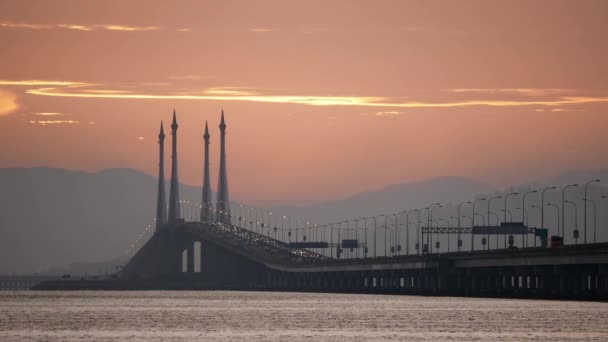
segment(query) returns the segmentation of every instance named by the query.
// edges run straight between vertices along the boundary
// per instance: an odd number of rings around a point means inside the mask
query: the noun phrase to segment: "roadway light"
[[[500,199],[504,197],[501,195],[497,195],[499,196],[495,196],[488,199],[488,213],[487,220],[488,218],[487,237],[487,248],[485,249],[489,250],[490,244],[489,242],[490,238],[490,212],[491,204],[492,200],[496,199]],[[497,224],[498,226],[498,221]]]
[[[421,222],[420,215],[423,210],[427,210],[427,213],[430,207],[426,207],[418,210],[417,219],[417,238],[416,249],[418,253],[418,254],[422,254],[423,250],[422,245],[423,247],[423,241],[422,241],[424,238],[422,233],[420,224]]]
[[[507,220],[507,208],[508,198],[513,195],[519,195],[519,193],[517,192],[513,192],[508,194],[504,197],[504,211],[505,213],[504,218],[504,222],[508,221]]]
[[[482,198],[478,198],[473,201],[472,204],[472,222],[471,227],[472,231],[471,236],[471,251],[474,251],[474,243],[475,241],[473,231],[475,224],[475,216],[477,215],[482,217],[482,226],[484,223],[483,216],[475,213],[475,206],[477,201],[484,201],[487,199],[483,197]]]
[[[526,226],[528,226],[526,218],[527,214],[527,208],[526,210],[525,202],[527,195],[534,193],[538,193],[536,189],[525,192],[522,197],[522,223]],[[527,245],[527,234],[524,232],[522,232],[522,248],[525,248],[525,245]],[[536,241],[536,236],[535,239]]]
[[[457,239],[457,250],[459,253],[462,245],[462,242],[460,233],[461,227],[461,209],[462,205],[467,204],[473,205],[471,201],[467,201],[459,204],[458,209],[458,217],[457,221],[458,226]],[[472,226],[473,228],[473,223]]]
[[[541,195],[541,228],[544,229],[544,207],[545,209],[544,196],[547,190],[553,190],[558,189],[554,186],[549,186],[551,187],[546,187],[542,190]]]
[[[513,212],[510,210],[501,209],[500,212],[504,212],[506,217],[508,217],[510,221],[504,221],[507,222],[512,222],[513,218]],[[516,208],[514,209],[518,209],[520,208]]]
[[[601,180],[597,179],[596,180],[592,180],[585,183],[584,188],[584,242],[586,245],[587,241],[586,237],[587,235],[586,233],[587,229],[587,208],[586,204],[588,199],[587,196],[587,189],[589,184],[601,182],[599,181]]]
[[[535,205],[531,205],[530,208],[535,208],[540,210],[541,208],[539,206]],[[534,237],[534,247],[536,247],[536,234]],[[526,240],[528,240],[527,237]],[[528,220],[529,222],[529,219]]]
[[[401,246],[401,232],[396,221],[396,233],[397,247],[398,255],[402,254],[400,253],[402,249]],[[398,213],[400,217],[404,217],[403,216],[404,213],[406,217],[406,222],[407,220],[407,218],[408,210],[403,210]],[[407,234],[408,236],[408,228],[406,223],[406,244],[408,240]],[[400,225],[403,226],[403,223]],[[406,248],[407,250],[407,245]]]
[[[565,197],[565,191],[570,187],[577,187],[580,185],[578,184],[568,184],[570,185],[565,185],[562,189],[562,197],[561,216],[561,231],[562,229],[561,236],[564,237],[565,237],[564,233],[565,217],[565,211],[564,207]],[[559,236],[559,231],[558,234]]]
[[[603,195],[600,197],[600,201],[602,199],[607,199],[608,197],[608,196]],[[595,240],[595,234],[596,230],[594,226],[594,238]],[[595,226],[596,221],[596,217],[594,220],[594,224]]]
[[[439,203],[433,203],[429,208],[429,228],[432,228],[432,221],[433,209],[438,208],[442,208],[443,206]],[[429,247],[432,253],[432,239],[433,237],[432,232],[428,235],[430,236],[430,240]],[[438,234],[436,234],[437,236],[438,239]]]
[[[574,222],[573,237],[576,241],[576,244],[579,237],[578,225],[577,212],[577,206],[575,202],[569,200],[565,200],[564,204],[565,203],[568,203],[572,205],[574,209]],[[565,239],[565,232],[561,232],[564,234],[564,241]],[[565,225],[565,223],[562,223],[562,225]],[[595,204],[594,202],[594,206],[595,208]]]
[[[409,255],[409,214],[413,212],[419,212],[418,208],[413,210],[410,210],[406,215],[406,255]],[[418,236],[417,239],[418,241]]]
[[[380,217],[385,216],[385,214],[381,214],[373,217],[374,219],[374,258],[378,257],[377,256],[377,251],[376,253],[377,247],[377,218]],[[339,234],[339,229],[338,232]]]
[[[557,233],[559,237],[560,218],[560,207],[557,205],[553,203],[548,203],[545,205],[549,206],[553,206],[552,207],[556,208],[557,212],[557,228],[558,232]]]
[[[511,219],[509,220],[513,221],[513,217],[509,210],[507,208],[508,198],[513,195],[519,195],[519,193],[517,192],[513,192],[508,194],[504,197],[504,222],[507,222],[507,213],[510,213]],[[505,240],[505,248],[506,246],[506,236],[503,236],[503,240]],[[498,244],[498,234],[497,236],[497,246]],[[522,247],[523,245],[523,237],[522,239]],[[512,236],[510,234],[510,236],[512,240]]]
[[[536,190],[531,190],[526,192],[525,192],[522,197],[522,209],[523,207],[522,214],[522,221],[525,225],[526,219],[526,212],[525,207],[526,209],[525,203],[526,197],[530,194],[534,193],[538,193],[538,191]]]

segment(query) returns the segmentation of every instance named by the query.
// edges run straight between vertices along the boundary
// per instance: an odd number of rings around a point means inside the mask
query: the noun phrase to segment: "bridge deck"
[[[318,272],[417,269],[436,268],[440,262],[450,262],[454,267],[459,268],[503,266],[531,266],[608,263],[608,243],[584,245],[571,245],[555,248],[546,248],[536,247],[521,249],[517,248],[416,255],[369,258],[358,258],[340,259],[332,258],[304,249],[293,249],[286,243],[239,227],[221,224],[208,226],[193,223],[183,225],[179,228],[191,234],[202,236],[229,247],[233,250],[265,264],[269,268],[282,271],[293,272]]]

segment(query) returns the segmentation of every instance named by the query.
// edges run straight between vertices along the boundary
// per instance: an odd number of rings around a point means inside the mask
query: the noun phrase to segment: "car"
[[[550,238],[550,247],[553,248],[558,247],[562,247],[564,244],[563,237],[555,235],[552,235]]]

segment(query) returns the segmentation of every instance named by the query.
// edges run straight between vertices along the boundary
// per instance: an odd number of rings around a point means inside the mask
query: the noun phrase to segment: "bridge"
[[[3,291],[28,290],[44,282],[49,281],[54,281],[56,277],[41,275],[0,275],[0,290]]]
[[[172,128],[173,145],[170,196],[168,210],[164,198],[163,142],[164,134],[161,122],[158,201],[155,232],[112,280],[55,280],[45,282],[35,287],[41,289],[220,289],[288,291],[317,291],[403,294],[608,300],[608,243],[581,243],[564,245],[562,236],[548,236],[548,229],[529,227],[522,222],[505,222],[495,225],[475,225],[473,219],[468,227],[450,224],[443,226],[433,225],[432,208],[441,206],[437,203],[427,207],[427,225],[421,225],[420,210],[414,210],[418,215],[416,230],[409,230],[408,211],[392,215],[395,219],[391,229],[384,214],[383,234],[378,242],[377,216],[373,218],[373,226],[368,227],[368,219],[361,225],[342,227],[342,223],[296,227],[273,226],[270,219],[260,221],[233,211],[229,203],[225,153],[225,123],[222,111],[219,185],[215,207],[211,197],[208,154],[209,132],[205,129],[205,157],[202,202],[198,207],[200,216],[187,221],[181,216],[177,174],[177,123],[174,112]],[[454,248],[440,251],[440,236],[447,236],[447,243],[454,242]],[[398,216],[403,213],[406,217],[406,224],[398,225]],[[492,236],[496,242],[494,249],[490,247]]]

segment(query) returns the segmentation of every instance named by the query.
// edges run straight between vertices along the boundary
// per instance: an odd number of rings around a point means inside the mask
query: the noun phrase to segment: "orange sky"
[[[203,121],[210,120],[212,140],[212,176],[216,184],[218,161],[218,125],[220,109],[225,109],[228,128],[228,163],[231,198],[254,204],[300,203],[340,197],[389,184],[446,175],[463,176],[504,186],[553,176],[570,169],[608,168],[608,115],[608,46],[606,42],[608,3],[604,1],[469,1],[465,2],[429,1],[261,1],[216,1],[70,1],[5,1],[0,3],[0,145],[0,167],[48,166],[87,170],[129,166],[156,175],[158,120],[169,120],[174,107],[179,117],[180,180],[188,184],[201,184]]]

